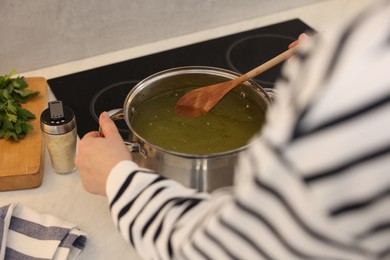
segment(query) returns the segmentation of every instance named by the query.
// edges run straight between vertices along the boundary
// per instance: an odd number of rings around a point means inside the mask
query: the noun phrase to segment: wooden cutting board
[[[42,136],[40,126],[40,115],[43,110],[46,109],[48,100],[47,93],[47,82],[45,78],[39,77],[34,77],[30,78],[25,78],[29,89],[38,90],[39,94],[36,96],[31,98],[26,104],[22,104],[22,107],[32,112],[37,118],[30,120],[30,122],[34,128],[25,137],[18,142],[2,139],[0,139],[0,191],[24,189],[39,187],[41,185],[43,177],[42,165],[43,157],[43,149]]]

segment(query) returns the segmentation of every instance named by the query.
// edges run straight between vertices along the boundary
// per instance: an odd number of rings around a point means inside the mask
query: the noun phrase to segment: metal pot
[[[252,144],[254,140],[250,143],[237,149],[221,153],[205,155],[189,154],[167,150],[150,143],[146,140],[138,133],[133,130],[131,123],[131,118],[138,106],[147,100],[161,93],[182,87],[191,86],[204,86],[236,78],[239,74],[224,69],[209,67],[201,67],[181,67],[163,71],[150,76],[140,82],[131,90],[126,98],[122,109],[111,110],[109,113],[112,120],[125,120],[128,127],[130,135],[124,140],[126,144],[133,153],[133,159],[139,166],[155,170],[160,174],[164,176],[175,180],[183,184],[188,187],[194,188],[200,191],[211,191],[220,187],[232,185],[235,165],[238,156]],[[264,89],[254,81],[250,80],[232,90],[237,92],[244,98],[250,99],[253,103],[258,105],[265,113],[267,108],[270,104],[273,93],[270,89]]]

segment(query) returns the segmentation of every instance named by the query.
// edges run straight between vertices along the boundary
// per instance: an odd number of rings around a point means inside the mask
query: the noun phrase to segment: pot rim
[[[141,91],[146,83],[150,84],[151,82],[156,81],[167,76],[179,74],[183,72],[196,72],[209,71],[216,72],[226,75],[230,74],[232,76],[238,77],[242,75],[242,74],[226,69],[216,67],[208,66],[181,66],[160,71],[149,76],[145,78],[136,84],[129,92],[124,102],[123,107],[124,119],[132,134],[136,136],[140,141],[142,147],[147,144],[160,151],[166,153],[174,155],[180,157],[184,158],[197,159],[204,159],[218,157],[223,157],[238,153],[245,150],[255,142],[261,138],[261,134],[257,133],[253,135],[246,145],[240,147],[235,149],[223,152],[206,154],[193,154],[174,151],[163,148],[157,145],[153,144],[146,140],[133,129],[130,123],[128,113],[130,100]],[[247,82],[256,87],[265,95],[266,99],[267,106],[271,105],[272,99],[267,91],[260,84],[250,78]]]

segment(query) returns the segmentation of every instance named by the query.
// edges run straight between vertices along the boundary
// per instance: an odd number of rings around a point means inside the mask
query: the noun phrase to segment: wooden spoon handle
[[[241,76],[240,78],[242,78],[242,82],[252,78],[260,74],[278,64],[291,57],[296,52],[296,48],[294,47],[295,48],[291,48],[284,52],[276,56],[270,60],[255,68]]]

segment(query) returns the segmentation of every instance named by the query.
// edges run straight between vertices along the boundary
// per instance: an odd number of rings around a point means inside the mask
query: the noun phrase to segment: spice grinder
[[[77,129],[75,115],[72,109],[62,104],[62,101],[57,100],[48,103],[48,108],[41,112],[40,123],[43,134],[46,147],[49,153],[52,165],[56,173],[63,174],[73,172],[76,168],[75,160],[77,140]]]

